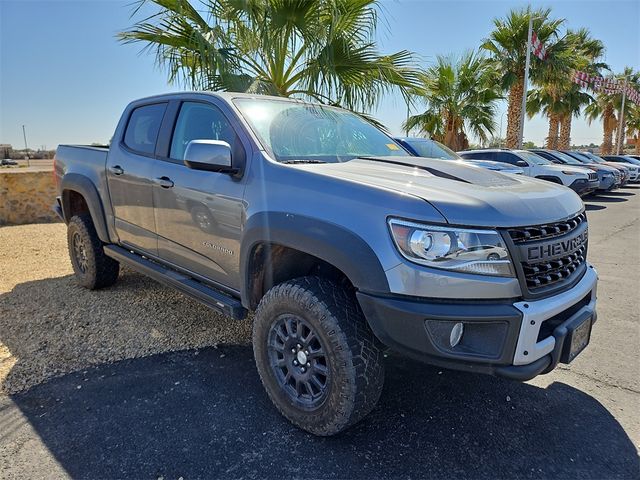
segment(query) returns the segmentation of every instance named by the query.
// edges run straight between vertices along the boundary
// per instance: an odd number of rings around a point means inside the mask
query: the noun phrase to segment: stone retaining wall
[[[8,225],[50,222],[58,221],[57,215],[50,209],[55,202],[56,190],[51,169],[31,168],[9,168],[0,170],[0,225]]]

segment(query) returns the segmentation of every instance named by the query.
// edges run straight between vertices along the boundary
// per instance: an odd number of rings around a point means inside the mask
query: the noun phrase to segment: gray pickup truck
[[[177,93],[138,100],[126,107],[109,148],[60,145],[54,162],[59,195],[55,209],[68,225],[68,246],[75,274],[80,285],[93,290],[115,283],[122,263],[177,289],[236,320],[253,311],[253,346],[257,369],[267,393],[279,411],[295,425],[317,435],[334,435],[363,418],[377,403],[384,381],[384,353],[388,348],[437,366],[485,373],[523,381],[570,361],[588,344],[595,315],[597,273],[587,261],[588,224],[582,200],[569,188],[536,179],[502,174],[442,160],[413,157],[386,134],[351,112],[299,101],[245,94]]]

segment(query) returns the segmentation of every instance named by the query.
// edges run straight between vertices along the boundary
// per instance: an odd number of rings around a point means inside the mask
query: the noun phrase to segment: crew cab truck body
[[[595,191],[599,186],[597,174],[584,167],[558,165],[540,156],[526,150],[490,149],[468,150],[457,153],[464,159],[483,159],[512,164],[522,168],[525,175],[542,179],[569,187],[581,196],[585,196]]]
[[[297,426],[318,435],[333,435],[363,418],[378,401],[384,378],[383,352],[388,347],[432,364],[523,380],[551,371],[560,362],[569,362],[587,345],[595,315],[597,273],[587,261],[588,225],[582,202],[574,192],[559,185],[521,176],[509,176],[453,162],[412,157],[384,133],[354,114],[338,109],[277,98],[235,94],[181,93],[138,100],[126,107],[109,148],[59,146],[54,163],[59,192],[57,211],[67,223],[70,256],[78,282],[89,289],[113,285],[121,262],[173,287],[236,319],[254,310],[253,345],[257,368],[268,395],[280,412]]]

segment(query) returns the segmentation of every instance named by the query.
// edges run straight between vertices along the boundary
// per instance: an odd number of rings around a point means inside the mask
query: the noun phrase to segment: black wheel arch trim
[[[67,224],[71,217],[71,208],[69,196],[64,192],[74,191],[82,195],[87,205],[97,233],[101,241],[106,243],[110,243],[104,209],[97,189],[93,182],[87,177],[83,175],[75,173],[68,173],[62,178],[60,190],[61,192],[62,210]]]
[[[282,212],[260,212],[250,217],[245,225],[240,254],[240,271],[243,279],[241,295],[243,304],[246,308],[251,302],[251,280],[250,261],[254,248],[263,243],[267,243],[291,248],[316,257],[328,263],[345,274],[356,289],[384,293],[389,292],[389,286],[385,272],[377,256],[365,240],[353,232],[339,225],[310,217]]]

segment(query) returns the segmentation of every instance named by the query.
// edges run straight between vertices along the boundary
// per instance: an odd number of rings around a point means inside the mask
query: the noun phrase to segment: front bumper
[[[597,191],[609,191],[615,188],[616,186],[616,181],[615,177],[613,175],[609,176],[603,176],[599,181],[599,185]]]
[[[443,301],[412,297],[392,296],[381,296],[358,292],[358,299],[365,315],[374,333],[385,345],[401,353],[437,366],[484,373],[522,381],[550,371],[560,362],[568,347],[566,340],[568,333],[573,326],[588,318],[594,323],[596,319],[596,296],[597,274],[590,264],[581,280],[569,290],[547,298],[533,301]],[[455,347],[451,347],[449,342],[452,326],[460,322],[464,324],[464,332],[460,341]]]
[[[572,184],[568,186],[573,190],[580,196],[584,196],[596,191],[599,187],[600,182],[596,179],[597,180],[580,179],[576,179]]]

